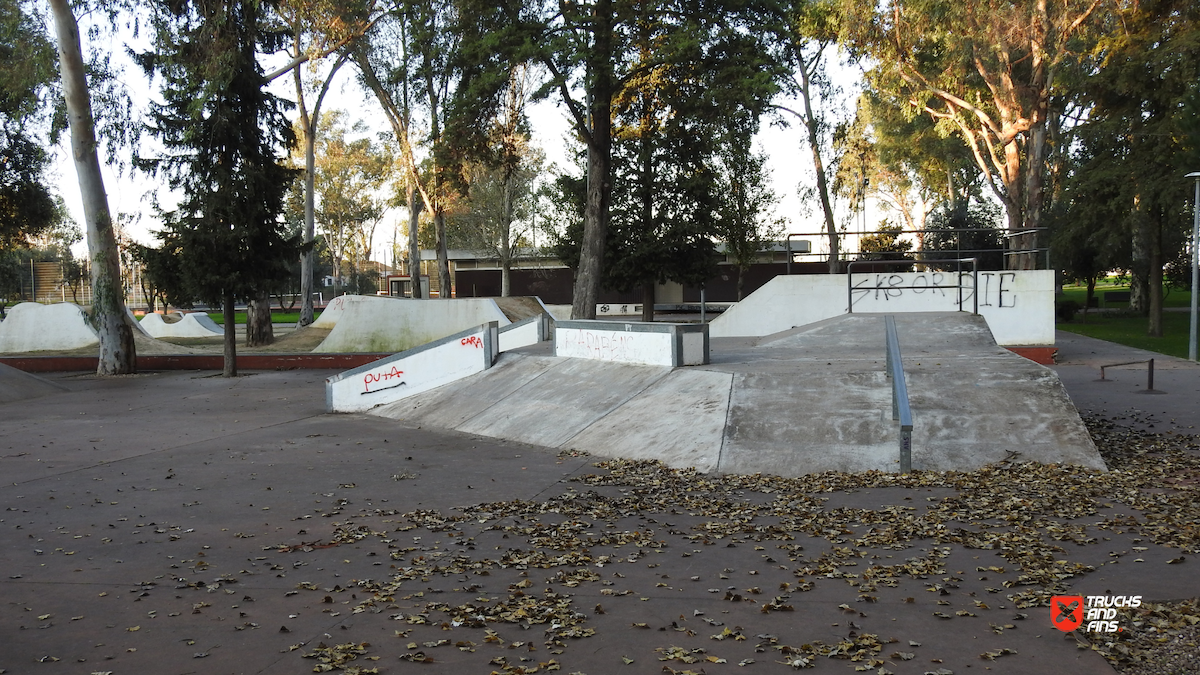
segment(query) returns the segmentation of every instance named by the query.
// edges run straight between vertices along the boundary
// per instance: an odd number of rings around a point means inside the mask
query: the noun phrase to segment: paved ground
[[[1052,592],[1137,595],[1160,601],[1200,597],[1191,551],[1196,545],[1195,516],[1185,488],[1148,489],[1140,466],[1182,465],[1189,449],[1173,450],[1200,408],[1200,369],[1162,356],[1156,384],[1166,395],[1137,394],[1137,370],[1120,370],[1112,383],[1094,383],[1097,361],[1132,360],[1130,350],[1060,333],[1062,378],[1080,407],[1119,415],[1139,409],[1131,423],[1171,435],[1135,437],[1175,463],[1113,458],[1124,470],[1101,475],[1063,467],[1005,466],[974,474],[822,476],[791,480],[700,476],[620,461],[598,469],[589,457],[560,456],[543,448],[399,426],[395,421],[356,415],[323,415],[322,371],[263,372],[229,381],[203,373],[154,373],[102,381],[88,376],[55,377],[71,391],[0,405],[1,504],[0,667],[9,673],[302,673],[332,666],[392,673],[582,672],[586,673],[783,672],[813,664],[818,672],[1109,673],[1114,670],[1097,651],[1052,627],[1044,599]],[[1147,635],[1150,627],[1126,622],[1127,635]]]

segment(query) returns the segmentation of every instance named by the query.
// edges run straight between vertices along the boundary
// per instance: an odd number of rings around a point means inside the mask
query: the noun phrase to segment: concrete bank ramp
[[[333,328],[314,352],[401,352],[492,321],[497,321],[501,327],[511,323],[493,299],[474,298],[421,300],[373,296],[338,296],[312,326]]]
[[[898,470],[898,428],[891,418],[891,387],[885,376],[883,317],[851,314],[759,339],[713,339],[711,365],[680,368],[627,365],[516,352],[503,354],[492,369],[371,412],[409,425],[442,428],[558,448],[574,448],[600,456],[659,459],[670,465],[726,473],[767,473],[789,476],[825,471]],[[913,467],[928,470],[969,470],[1007,458],[1105,467],[1055,373],[997,346],[981,317],[958,313],[897,315],[897,320],[914,414]]]
[[[0,363],[0,404],[17,401],[28,400],[70,390],[59,384],[39,376]]]
[[[155,313],[148,314],[141,319],[139,323],[149,336],[156,338],[207,338],[223,336],[223,329],[217,324],[205,313],[194,312],[183,314],[173,314],[165,316]]]

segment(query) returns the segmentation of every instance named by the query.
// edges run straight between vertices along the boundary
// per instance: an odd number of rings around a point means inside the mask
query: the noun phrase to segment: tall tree
[[[1186,209],[1192,186],[1180,177],[1196,168],[1188,163],[1186,135],[1188,98],[1195,96],[1196,82],[1200,77],[1200,7],[1185,0],[1149,0],[1120,8],[1109,18],[1111,30],[1100,41],[1088,64],[1093,72],[1082,84],[1087,110],[1086,120],[1076,131],[1079,165],[1066,182],[1067,191],[1090,200],[1102,195],[1110,209],[1106,219],[1095,204],[1081,204],[1081,214],[1099,227],[1093,236],[1111,241],[1114,226],[1123,230],[1133,279],[1131,305],[1148,316],[1148,335],[1162,336],[1163,267],[1186,244],[1191,215]]]
[[[265,79],[257,58],[260,49],[269,54],[283,49],[285,35],[268,29],[272,3],[255,0],[195,0],[156,5],[154,16],[156,35],[154,50],[137,57],[148,73],[161,76],[163,103],[152,106],[153,132],[165,147],[164,156],[140,160],[141,167],[166,174],[169,186],[183,194],[178,210],[164,214],[163,246],[178,256],[183,283],[204,301],[223,307],[225,318],[225,377],[237,376],[234,301],[258,298],[271,283],[287,279],[289,261],[299,255],[299,240],[283,236],[281,217],[285,192],[296,173],[279,163],[279,153],[295,141],[281,101],[264,90]]]
[[[833,143],[840,157],[834,183],[835,191],[856,203],[868,197],[874,198],[883,209],[897,212],[904,230],[916,233],[918,248],[922,243],[926,218],[937,205],[944,202],[953,210],[958,203],[978,197],[980,176],[967,148],[958,137],[942,135],[928,116],[908,114],[902,106],[882,92],[870,88],[859,97],[854,120],[839,126]]]
[[[386,211],[385,197],[389,193],[394,159],[386,145],[372,139],[362,121],[348,125],[344,111],[334,110],[325,114],[321,126],[317,128],[313,172],[315,218],[331,257],[333,275],[343,287],[347,287],[346,278],[355,279],[370,255],[374,231]],[[349,264],[351,270],[346,275],[345,264]]]
[[[309,0],[282,0],[281,13],[290,30],[292,39],[289,53],[292,59],[287,68],[268,74],[268,80],[290,71],[296,91],[298,115],[296,121],[305,157],[303,235],[307,247],[301,258],[301,292],[302,298],[298,327],[308,326],[314,321],[313,292],[315,246],[311,245],[315,235],[315,161],[317,132],[320,126],[323,103],[339,70],[350,59],[354,45],[378,18],[374,0],[331,3]],[[304,78],[306,61],[311,75],[309,79]]]
[[[738,43],[733,38],[762,39],[765,31],[776,31],[781,17],[774,3],[751,0],[717,0],[700,4],[678,0],[594,0],[576,3],[530,2],[519,17],[510,9],[512,21],[530,32],[524,57],[540,63],[549,75],[544,91],[557,94],[573,124],[573,131],[586,148],[584,207],[579,257],[573,292],[572,317],[595,318],[597,294],[605,277],[605,262],[616,178],[613,173],[613,145],[618,129],[614,123],[622,105],[648,74],[668,64],[677,73],[691,74],[707,69],[714,74],[711,81],[720,92],[742,87],[750,93],[746,105],[763,105],[762,91],[773,91],[779,71],[772,65],[753,60],[762,50],[756,47],[749,55],[725,48]],[[649,59],[638,43],[646,24],[655,26]]]
[[[774,217],[772,207],[777,199],[769,184],[769,173],[765,165],[766,157],[750,148],[752,134],[738,133],[731,124],[731,136],[722,148],[718,165],[720,188],[723,195],[716,223],[716,235],[724,242],[727,256],[738,270],[737,300],[744,299],[744,277],[763,249],[774,244],[774,240],[783,234],[783,219]]]
[[[129,324],[122,291],[119,253],[96,150],[97,142],[78,25],[67,0],[50,0],[58,41],[60,75],[70,128],[72,153],[82,198],[89,252],[93,298],[92,320],[99,336],[100,345],[97,375],[116,375],[136,372],[136,356],[132,328]]]
[[[413,196],[406,199],[410,214],[410,233],[415,232],[417,213],[415,198],[419,194],[423,207],[434,221],[440,298],[452,298],[446,235],[446,210],[455,195],[456,182],[451,176],[457,168],[447,147],[456,141],[446,133],[453,125],[451,100],[461,83],[463,71],[460,65],[460,43],[465,19],[456,3],[449,0],[430,2],[404,0],[395,4],[369,33],[356,51],[354,59],[367,89],[374,93],[388,120],[399,147],[398,152],[407,171],[408,190]],[[419,261],[411,254],[409,265],[414,271],[414,290],[419,280]],[[426,133],[419,135],[414,125],[417,113],[423,113]]]
[[[18,0],[0,0],[0,251],[30,244],[30,239],[52,226],[54,221],[54,197],[47,186],[46,173],[50,159],[33,130],[46,115],[44,100],[56,79],[54,46],[37,21]]]
[[[913,106],[954,130],[967,143],[978,166],[997,199],[1005,206],[1009,231],[1019,249],[1036,249],[1044,201],[1044,182],[1052,119],[1063,103],[1054,99],[1056,78],[1064,64],[1087,47],[1077,42],[1095,35],[1085,30],[1105,0],[986,0],[964,3],[947,3],[940,0],[842,0],[843,12],[860,20],[843,22],[842,39],[855,53],[872,58],[881,81],[890,78],[892,89],[903,91]],[[1037,255],[1010,256],[1010,265],[1032,269],[1037,263]]]
[[[833,4],[824,0],[800,0],[793,3],[787,17],[789,29],[785,37],[789,59],[794,71],[790,91],[800,97],[801,108],[797,110],[781,105],[775,107],[798,118],[803,125],[816,180],[815,191],[820,206],[829,249],[828,267],[830,274],[841,271],[840,239],[834,216],[833,192],[830,188],[830,178],[836,168],[828,165],[824,153],[829,150],[832,127],[822,103],[832,97],[834,87],[826,70],[828,53],[836,46],[839,17]]]

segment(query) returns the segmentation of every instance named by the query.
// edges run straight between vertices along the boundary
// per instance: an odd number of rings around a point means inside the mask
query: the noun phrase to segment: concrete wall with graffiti
[[[712,337],[762,336],[849,313],[889,313],[973,311],[977,291],[979,310],[1000,345],[1054,345],[1054,270],[1034,270],[1030,271],[991,271],[978,273],[978,289],[971,274],[963,273],[961,287],[955,272],[927,272],[895,273],[857,272],[848,280],[847,275],[805,275],[779,276],[710,323]]]
[[[554,348],[556,356],[625,363],[664,366],[665,367],[708,364],[709,348],[707,325],[608,321],[600,320],[559,321],[555,327]]]
[[[326,407],[329,412],[359,412],[435,388],[491,367],[499,352],[499,325],[493,321],[476,327],[342,373],[326,379]]]

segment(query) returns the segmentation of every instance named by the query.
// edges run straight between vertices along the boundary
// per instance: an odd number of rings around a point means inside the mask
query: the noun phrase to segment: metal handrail
[[[962,311],[963,300],[962,293],[963,289],[961,263],[970,262],[972,267],[972,286],[973,314],[979,314],[978,272],[978,258],[968,258],[929,260],[919,261],[923,264],[950,263],[959,263],[959,268],[956,273],[958,278],[958,284],[953,286],[946,286],[938,288],[954,288],[958,290],[958,311]],[[847,313],[853,313],[853,297],[854,287],[852,281],[853,269],[854,265],[903,264],[911,265],[915,262],[911,260],[877,260],[873,261],[853,261],[847,265],[847,296],[848,302]],[[905,290],[926,289],[930,286],[917,286],[888,286],[887,289]]]
[[[900,422],[900,465],[901,473],[911,473],[911,455],[913,422],[905,375],[903,369],[897,331],[894,315],[885,315],[886,348],[887,360],[886,373],[892,384],[892,419]]]

